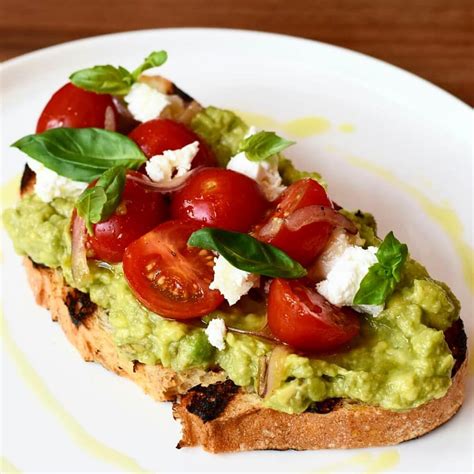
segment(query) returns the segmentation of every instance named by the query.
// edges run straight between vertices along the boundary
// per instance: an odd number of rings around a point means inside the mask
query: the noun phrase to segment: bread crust
[[[453,383],[445,396],[414,409],[402,412],[389,411],[373,406],[347,402],[338,404],[335,409],[326,414],[306,413],[291,415],[263,407],[256,395],[241,392],[232,398],[221,415],[212,421],[205,422],[198,416],[189,412],[188,408],[192,394],[187,395],[173,405],[174,416],[182,422],[183,434],[178,447],[184,447],[200,445],[206,450],[215,453],[221,452],[272,449],[279,450],[309,450],[335,448],[354,448],[393,445],[424,435],[447,421],[459,410],[464,398],[464,382],[466,374],[466,362],[465,360],[453,379]]]
[[[66,285],[60,272],[35,264],[30,259],[24,258],[24,265],[37,303],[50,311],[53,320],[59,323],[69,340],[77,349],[85,361],[95,361],[117,374],[131,379],[148,394],[158,401],[176,400],[173,406],[174,417],[181,422],[183,431],[179,447],[201,446],[211,453],[267,449],[286,450],[301,450],[335,448],[355,448],[396,444],[425,434],[449,420],[459,410],[464,398],[464,382],[466,374],[467,357],[453,379],[453,383],[445,396],[414,409],[402,412],[395,412],[357,403],[340,402],[328,413],[306,413],[291,415],[263,407],[258,396],[241,391],[231,397],[220,416],[207,422],[189,411],[193,391],[188,391],[197,385],[210,385],[225,379],[224,372],[210,372],[194,369],[178,373],[161,365],[149,366],[128,360],[119,354],[110,335],[103,327],[104,313],[99,307],[79,322],[74,321],[66,304],[67,296],[73,289]]]
[[[49,310],[53,321],[58,322],[69,340],[77,349],[85,361],[92,361],[97,362],[119,375],[129,378],[137,384],[149,395],[157,401],[171,401],[176,399],[177,395],[186,393],[189,389],[199,384],[208,385],[225,379],[225,373],[194,369],[178,372],[160,365],[151,366],[132,361],[119,354],[110,334],[104,327],[106,316],[105,311],[97,307],[93,312],[79,322],[72,317],[66,303],[68,297],[74,290],[66,284],[60,272],[40,265],[36,265],[28,258],[24,258],[24,264],[27,274],[29,283],[33,291],[37,304]]]

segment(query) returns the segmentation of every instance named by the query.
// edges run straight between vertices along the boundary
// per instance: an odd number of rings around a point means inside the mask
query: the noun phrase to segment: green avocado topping
[[[446,286],[431,279],[424,267],[408,257],[403,267],[398,284],[387,300],[385,309],[376,317],[361,315],[361,333],[347,351],[321,356],[309,357],[292,353],[286,355],[282,366],[281,383],[265,398],[264,403],[271,408],[288,413],[302,413],[311,403],[333,397],[342,397],[395,410],[411,409],[430,400],[444,396],[451,383],[451,370],[455,362],[442,334],[459,316],[459,303]],[[148,364],[161,364],[179,371],[191,368],[207,369],[219,365],[236,384],[251,390],[256,389],[260,374],[262,357],[269,355],[274,347],[271,343],[254,336],[227,332],[225,350],[219,351],[209,344],[203,328],[165,319],[145,309],[132,294],[124,278],[121,265],[113,265],[107,269],[91,264],[91,278],[87,286],[79,289],[88,292],[92,301],[107,310],[106,329],[110,331],[122,356]],[[66,281],[72,286],[70,255],[70,219],[74,202],[58,198],[47,204],[33,194],[23,198],[15,208],[6,210],[2,219],[18,253],[29,256],[33,261],[61,271]],[[194,129],[204,136],[218,153],[221,165],[236,151],[247,130],[246,125],[233,113],[208,107],[193,122]],[[261,328],[265,320],[265,304],[246,297],[242,298],[234,307],[217,310],[204,319],[223,318],[229,326],[255,330]],[[374,219],[369,213],[343,211],[356,225],[366,245],[380,246]],[[283,175],[287,183],[302,176],[287,159],[281,162]],[[216,123],[220,124],[222,137],[218,136]],[[310,176],[320,181],[319,175]]]
[[[330,397],[344,397],[396,410],[409,409],[445,394],[451,382],[451,371],[454,361],[445,341],[442,330],[450,326],[459,314],[459,304],[446,287],[430,279],[425,269],[413,260],[408,260],[404,268],[401,284],[388,300],[385,310],[376,318],[362,315],[362,332],[350,350],[325,357],[310,358],[292,354],[287,357],[284,367],[284,381],[264,403],[275,409],[290,413],[301,413],[314,401],[320,401]],[[92,280],[88,287],[80,289],[90,293],[91,300],[108,311],[108,325],[118,347],[127,358],[147,364],[159,363],[177,370],[220,366],[236,384],[253,389],[258,378],[260,357],[271,352],[272,345],[253,336],[230,333],[226,335],[226,349],[218,351],[210,345],[202,329],[164,319],[141,306],[130,291],[119,264],[106,269],[91,265]],[[58,198],[48,205],[33,195],[23,198],[16,208],[5,211],[4,222],[18,253],[30,256],[35,262],[62,269],[66,281],[71,285],[68,228],[72,203]],[[265,305],[244,297],[234,308],[213,312],[210,317],[221,317],[231,324],[256,329],[261,326],[265,313]]]

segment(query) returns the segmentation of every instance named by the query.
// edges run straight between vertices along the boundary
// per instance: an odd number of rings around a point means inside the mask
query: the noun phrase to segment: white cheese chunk
[[[210,321],[205,331],[207,337],[210,344],[220,350],[223,350],[225,347],[225,338],[227,330],[224,320],[220,318],[215,318]]]
[[[352,306],[355,310],[376,315],[383,309],[383,305],[369,305],[353,306],[353,301],[363,279],[371,266],[377,262],[376,253],[378,249],[374,246],[367,249],[354,245],[350,245],[344,249],[340,255],[333,260],[333,264],[327,275],[326,279],[316,285],[317,291],[331,303],[336,306]]]
[[[257,182],[262,192],[269,201],[275,200],[286,188],[282,183],[282,179],[278,171],[278,160],[276,156],[264,161],[258,162],[254,162],[247,159],[245,152],[241,152],[231,158],[227,165],[227,169],[235,171],[245,175]]]
[[[148,175],[154,182],[167,181],[172,179],[172,178],[181,176],[191,169],[192,162],[199,150],[199,141],[195,141],[180,149],[174,150],[165,150],[162,154],[151,157],[147,162],[145,166]]]
[[[230,264],[224,257],[220,256],[215,258],[214,273],[214,278],[208,288],[218,290],[224,297],[228,301],[229,305],[235,304],[241,297],[249,292],[251,288],[259,285],[259,276],[239,269]]]
[[[55,172],[46,167],[41,163],[31,158],[27,158],[27,163],[30,169],[34,171],[36,175],[35,192],[42,201],[48,203],[54,199],[59,197],[76,199],[88,185],[87,183],[75,181],[59,175]]]
[[[159,117],[164,108],[170,104],[170,100],[166,94],[164,94],[144,83],[135,82],[132,86],[130,91],[124,98],[130,112],[135,119],[141,122],[145,122]]]
[[[311,271],[313,278],[319,281],[325,279],[330,271],[344,251],[351,246],[357,245],[362,246],[365,241],[357,234],[355,235],[347,233],[343,228],[336,228],[332,233],[322,253],[318,257]]]
[[[227,169],[235,171],[245,175],[257,182],[262,192],[269,201],[275,200],[286,188],[282,183],[281,177],[278,171],[278,159],[276,155],[267,160],[259,162],[254,162],[248,159],[245,152],[241,152],[230,159],[227,165]],[[247,138],[257,133],[257,127],[251,126],[244,138]]]

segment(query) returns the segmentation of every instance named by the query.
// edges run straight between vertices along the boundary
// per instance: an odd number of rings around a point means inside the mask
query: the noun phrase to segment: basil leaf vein
[[[79,216],[83,218],[89,234],[93,234],[93,229],[92,225],[108,219],[113,213],[121,201],[122,194],[125,186],[126,174],[126,168],[122,166],[117,166],[108,170],[99,178],[94,187],[86,189],[79,197],[75,206]]]
[[[354,298],[354,304],[361,304],[378,305],[383,304],[386,300],[393,292],[398,282],[400,281],[402,269],[408,255],[408,248],[406,244],[402,244],[391,231],[385,238],[377,251],[376,255],[378,262],[371,266],[368,272],[362,280],[359,288]]]
[[[15,142],[11,146],[18,148],[32,158],[40,162],[60,175],[78,181],[89,182],[97,178],[105,171],[114,166],[123,166],[127,168],[136,169],[146,161],[145,156],[137,145],[127,137],[121,134],[101,129],[91,128],[74,129],[70,128],[58,128],[48,130],[40,134],[28,135]]]
[[[299,278],[307,274],[305,268],[281,250],[269,244],[262,242],[247,234],[237,232],[233,232],[215,228],[203,228],[193,233],[188,240],[188,245],[218,252],[223,257],[235,267],[248,272],[272,277],[295,278]]]
[[[239,152],[245,152],[248,159],[256,162],[263,161],[279,153],[295,143],[294,141],[290,141],[278,136],[275,132],[261,131],[244,139],[240,145]]]

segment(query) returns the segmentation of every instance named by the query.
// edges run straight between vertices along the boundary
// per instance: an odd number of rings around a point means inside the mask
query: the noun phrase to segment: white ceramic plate
[[[167,49],[170,59],[161,71],[199,101],[246,112],[254,125],[276,129],[299,142],[287,153],[303,168],[320,170],[329,182],[332,198],[345,207],[366,209],[377,215],[381,235],[394,228],[399,239],[408,243],[411,253],[427,265],[433,277],[447,281],[463,303],[463,315],[471,332],[472,320],[472,249],[469,243],[472,226],[472,161],[471,108],[423,80],[384,63],[359,54],[320,43],[278,35],[229,30],[177,29],[133,32],[87,39],[49,48],[9,61],[3,65],[2,205],[11,205],[12,192],[24,162],[24,156],[7,146],[19,137],[33,132],[40,111],[53,92],[66,81],[71,71],[105,62],[133,68],[151,49]],[[2,421],[4,468],[15,466],[23,472],[163,471],[295,471],[299,472],[472,471],[473,422],[472,375],[466,404],[451,422],[425,437],[393,448],[307,452],[255,452],[214,456],[197,449],[175,450],[180,428],[172,421],[170,404],[156,404],[131,383],[92,364],[84,363],[45,311],[35,305],[23,271],[8,239],[2,245],[3,311],[2,341],[3,355]]]

